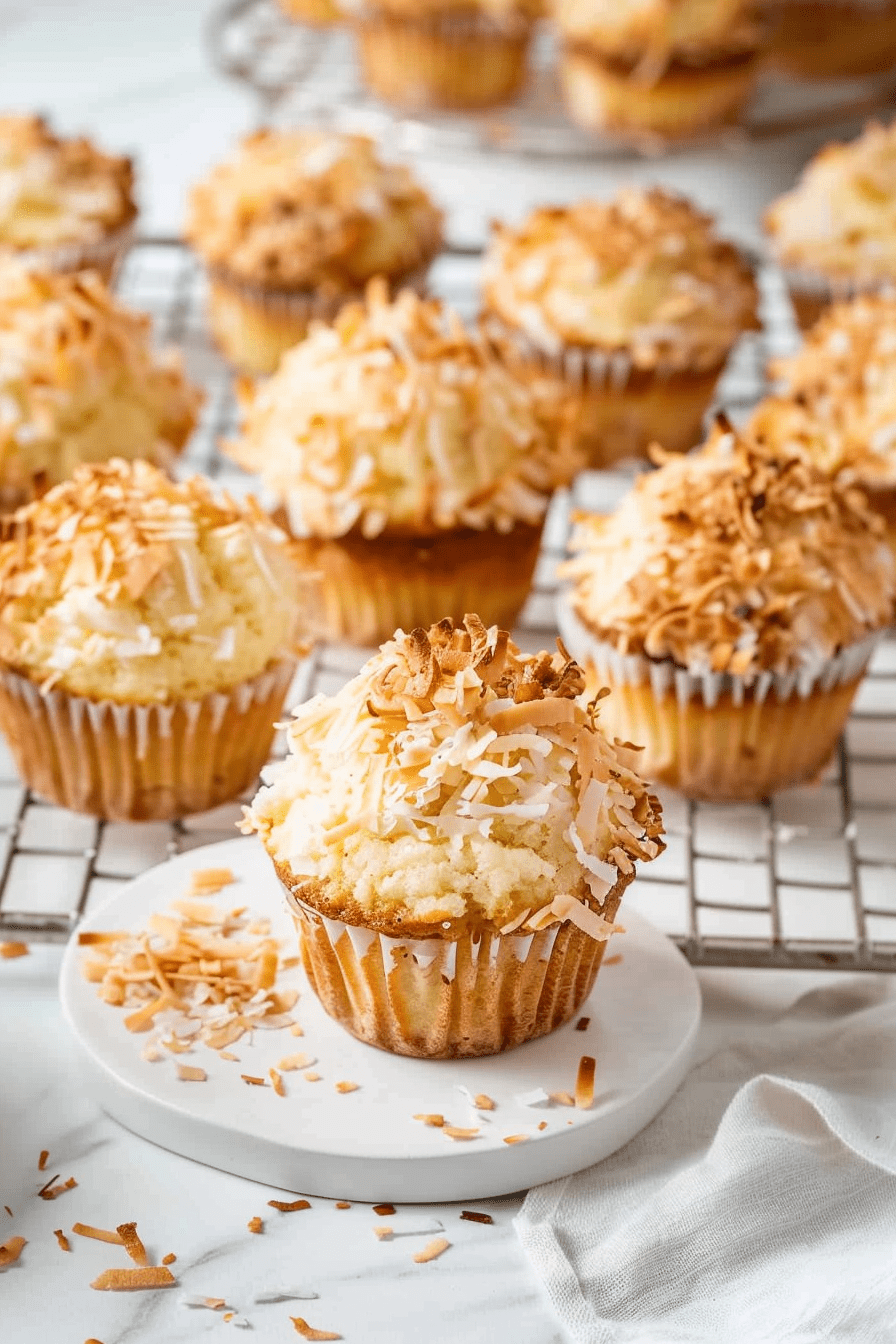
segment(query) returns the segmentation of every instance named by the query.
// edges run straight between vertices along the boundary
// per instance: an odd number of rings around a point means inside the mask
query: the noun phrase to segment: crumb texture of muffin
[[[294,655],[300,615],[299,585],[285,535],[250,501],[243,505],[216,496],[200,477],[176,485],[148,463],[113,460],[105,464],[78,467],[73,478],[17,512],[7,525],[7,540],[0,545],[0,663],[46,689],[54,688],[95,700],[142,704],[199,698],[257,675],[282,655]]]
[[[625,354],[636,369],[698,369],[716,366],[745,328],[756,326],[757,291],[752,273],[737,248],[717,236],[713,219],[684,199],[657,187],[647,191],[625,189],[609,202],[583,201],[573,206],[536,209],[519,228],[496,224],[485,264],[484,292],[487,309],[548,353],[572,345]]]
[[[55,135],[42,117],[7,115],[0,117],[0,253],[50,248],[68,244],[93,244],[129,224],[136,214],[133,192],[133,168],[129,158],[104,154],[85,138],[62,138]]]
[[[209,265],[232,277],[273,291],[307,291],[338,296],[357,292],[372,275],[401,279],[428,263],[441,246],[442,215],[407,166],[382,162],[370,138],[320,130],[273,131],[264,129],[245,138],[231,157],[216,167],[191,193],[186,230],[188,239]]]
[[[815,673],[837,654],[888,625],[896,592],[893,560],[882,536],[882,525],[860,492],[825,475],[802,454],[718,428],[702,452],[685,458],[667,458],[658,472],[641,476],[617,512],[608,519],[588,517],[579,521],[572,544],[575,556],[563,570],[575,583],[572,606],[586,626],[623,656],[636,652],[695,673],[725,673],[753,679],[761,673]]]
[[[796,186],[769,206],[764,222],[778,260],[786,266],[817,273],[831,281],[835,289],[876,288],[896,277],[896,121],[887,126],[872,122],[855,141],[829,144],[809,162]]]
[[[245,393],[245,418],[241,437],[228,449],[241,466],[259,473],[266,488],[283,504],[296,537],[341,537],[354,530],[368,540],[389,531],[428,536],[455,528],[509,532],[518,523],[541,524],[553,488],[571,477],[576,460],[549,442],[536,415],[531,393],[507,372],[480,337],[466,329],[458,316],[435,300],[426,301],[407,290],[390,303],[381,284],[370,287],[366,304],[346,307],[332,326],[317,324],[307,339],[288,354],[275,377]]]
[[[450,621],[391,640],[335,698],[317,697],[301,708],[288,729],[290,753],[247,812],[247,826],[260,832],[270,854],[322,912],[393,933],[454,938],[472,926],[496,932],[532,931],[569,918],[600,937],[606,934],[588,904],[600,905],[621,874],[631,874],[633,862],[659,853],[660,812],[656,801],[600,731],[595,708],[576,699],[584,686],[580,669],[561,654],[522,655],[506,634],[469,616],[461,628]]]
[[[196,421],[203,394],[185,380],[178,357],[172,353],[160,356],[152,353],[150,319],[119,304],[98,277],[86,273],[77,276],[42,274],[11,261],[0,262],[0,500],[9,508],[30,496],[36,479],[46,486],[70,477],[80,463],[107,460],[112,457],[143,458],[164,466],[184,446]]]

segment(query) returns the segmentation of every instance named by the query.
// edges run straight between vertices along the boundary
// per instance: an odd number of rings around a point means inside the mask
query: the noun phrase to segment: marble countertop
[[[97,1341],[107,1344],[171,1344],[236,1327],[218,1312],[188,1309],[180,1300],[185,1295],[222,1296],[261,1341],[293,1339],[291,1314],[352,1341],[464,1341],[468,1344],[562,1344],[562,1335],[516,1240],[512,1221],[523,1196],[484,1202],[493,1226],[459,1221],[460,1205],[425,1210],[443,1221],[451,1249],[435,1263],[414,1264],[410,1242],[379,1243],[371,1230],[376,1217],[367,1205],[341,1210],[319,1198],[302,1215],[266,1217],[262,1236],[246,1231],[249,1218],[273,1213],[266,1200],[284,1195],[172,1155],[130,1134],[105,1117],[84,1092],[55,994],[60,949],[33,945],[30,956],[0,963],[0,1238],[19,1233],[29,1241],[20,1260],[0,1276],[0,1336],[5,1344]],[[63,130],[93,133],[108,147],[134,152],[139,159],[144,232],[171,233],[179,229],[186,189],[258,116],[249,93],[222,80],[210,69],[202,39],[213,0],[134,0],[45,0],[39,5],[0,0],[0,86],[5,107],[46,111]],[[508,160],[429,159],[419,166],[448,210],[453,239],[480,240],[490,215],[518,216],[533,203],[608,191],[619,182],[658,180],[688,192],[721,215],[724,227],[736,237],[755,242],[759,209],[789,183],[823,135],[807,135],[772,144],[690,152],[664,161],[520,165]],[[704,1058],[723,1041],[758,1031],[822,977],[771,972],[702,972],[706,1011],[698,1051]],[[174,1252],[178,1287],[166,1293],[96,1293],[87,1286],[97,1273],[118,1263],[113,1247],[71,1236],[71,1254],[60,1251],[52,1232],[78,1221],[105,1228],[135,1219],[152,1256]],[[320,1295],[314,1300],[257,1305],[255,1294],[284,1286],[307,1287]],[[35,1197],[46,1176],[74,1177],[78,1185],[50,1203]],[[45,1175],[37,1171],[38,1153],[51,1152]],[[416,1211],[401,1207],[396,1218],[410,1218]]]

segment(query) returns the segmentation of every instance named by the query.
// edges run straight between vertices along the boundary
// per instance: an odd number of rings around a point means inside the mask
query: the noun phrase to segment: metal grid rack
[[[591,136],[573,125],[566,117],[556,72],[556,41],[547,27],[537,35],[530,62],[530,78],[520,98],[513,104],[478,114],[436,113],[395,113],[365,90],[358,72],[351,35],[343,29],[306,26],[289,19],[275,0],[228,0],[213,14],[208,33],[211,58],[222,73],[249,85],[259,97],[264,119],[303,124],[317,121],[371,134],[402,152],[498,152],[534,157],[615,158],[636,152],[653,154],[663,147],[650,139],[635,147]],[[728,139],[768,140],[791,132],[844,126],[896,104],[896,84],[891,76],[819,84],[785,79],[769,74],[763,77],[742,125],[720,133]]]
[[[896,970],[896,638],[885,641],[862,688],[836,761],[819,785],[786,791],[762,806],[693,804],[666,793],[668,852],[645,870],[625,899],[671,935],[692,962],[699,965]],[[64,941],[86,909],[145,868],[183,850],[235,835],[238,803],[173,824],[106,824],[59,810],[24,791],[0,743],[0,938]],[[203,323],[204,280],[193,257],[175,241],[146,240],[131,253],[120,286],[124,299],[153,314],[159,341],[183,346],[189,373],[208,389],[203,419],[186,456],[183,469],[203,471],[238,491],[250,483],[218,454],[216,443],[236,426],[229,371],[209,346]],[[556,633],[553,611],[556,564],[565,549],[570,507],[610,508],[631,479],[620,473],[588,473],[552,507],[534,589],[517,629],[517,640],[528,649],[550,646]],[[720,387],[718,401],[737,419],[762,393],[762,371],[769,355],[787,352],[796,340],[780,278],[772,270],[761,270],[764,328],[740,342]],[[365,652],[343,646],[322,646],[302,667],[293,698],[337,690],[360,666]],[[450,251],[434,267],[433,288],[469,316],[475,310],[478,257]]]

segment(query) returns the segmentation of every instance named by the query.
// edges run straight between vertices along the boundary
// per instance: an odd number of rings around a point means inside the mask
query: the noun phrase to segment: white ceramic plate
[[[700,1017],[700,993],[694,973],[674,946],[641,917],[624,910],[625,935],[614,937],[610,952],[622,960],[604,967],[579,1016],[591,1019],[586,1031],[572,1025],[505,1054],[478,1060],[428,1061],[395,1056],[360,1043],[327,1017],[298,968],[282,977],[302,992],[293,1014],[305,1030],[299,1039],[286,1030],[260,1031],[231,1047],[240,1063],[227,1062],[201,1044],[189,1053],[151,1064],[140,1057],[145,1038],[125,1030],[122,1011],[104,1004],[79,970],[83,950],[73,940],[65,953],[60,984],[63,1009],[84,1062],[90,1088],[103,1109],[133,1132],[182,1155],[285,1190],[366,1201],[440,1202],[502,1195],[575,1172],[611,1154],[652,1121],[688,1070]],[[269,860],[256,839],[242,839],[193,850],[141,875],[84,922],[82,929],[138,929],[189,887],[190,873],[196,868],[228,867],[239,881],[211,900],[229,908],[239,904],[271,919],[274,933],[291,945],[296,936]],[[596,1096],[591,1110],[574,1110],[560,1104],[526,1105],[516,1098],[534,1090],[573,1092],[581,1055],[597,1059]],[[285,1055],[301,1051],[312,1057],[321,1081],[307,1082],[299,1071],[284,1074],[288,1096],[242,1082],[241,1073],[263,1076]],[[411,1118],[416,1113],[442,1113],[450,1124],[481,1129],[475,1140],[457,1142]],[[474,1114],[459,1087],[494,1098],[495,1111]],[[206,1069],[205,1083],[179,1081],[174,1059]],[[345,1080],[359,1084],[355,1092],[339,1094],[333,1084]],[[523,1132],[528,1141],[507,1145],[503,1138]]]

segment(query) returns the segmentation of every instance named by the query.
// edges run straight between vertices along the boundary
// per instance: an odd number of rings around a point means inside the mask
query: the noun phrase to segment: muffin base
[[[896,295],[896,287],[891,279],[878,282],[851,281],[843,276],[835,277],[826,276],[822,273],[793,267],[784,267],[785,280],[796,320],[801,331],[809,331],[833,303],[843,302],[864,295],[879,295],[889,297]]]
[[[584,670],[589,695],[608,685],[612,694],[600,702],[600,724],[607,736],[638,744],[644,750],[632,754],[632,765],[650,783],[669,786],[698,801],[760,801],[782,789],[818,779],[833,755],[866,666],[879,637],[875,635],[841,653],[814,677],[778,676],[766,673],[753,682],[724,674],[692,675],[668,661],[653,662],[639,655],[622,656],[590,635],[566,603],[557,612],[562,636]]]
[[[737,122],[754,86],[760,64],[755,54],[741,55],[702,66],[674,65],[654,83],[642,82],[630,72],[605,61],[598,52],[583,45],[573,44],[564,47],[560,60],[560,77],[564,101],[571,120],[587,131],[636,143],[688,139],[716,128]]]
[[[276,864],[298,932],[303,965],[311,985],[327,1013],[358,1039],[393,1053],[424,1058],[458,1058],[494,1055],[549,1033],[569,1021],[591,991],[608,943],[594,940],[570,923],[552,926],[535,935],[466,932],[456,939],[392,937],[325,916],[293,895],[294,878],[287,866]],[[603,917],[612,922],[632,875],[621,875],[600,906]]]
[[[167,820],[207,810],[236,797],[253,784],[267,757],[296,666],[293,659],[286,659],[228,691],[168,704],[121,704],[75,696],[60,690],[41,691],[33,681],[10,670],[0,671],[0,724],[23,782],[37,794],[61,807],[108,820]]]
[[[71,243],[50,247],[26,249],[14,253],[18,259],[37,270],[49,271],[58,274],[72,274],[85,270],[91,270],[99,274],[107,285],[112,286],[135,237],[135,228],[133,222],[129,222],[93,243]]]
[[[331,321],[345,304],[363,300],[363,290],[324,297],[311,291],[287,291],[268,289],[247,283],[219,270],[210,271],[207,310],[209,329],[219,350],[235,367],[249,374],[265,375],[275,371],[282,355],[305,337],[312,320]],[[404,276],[399,276],[390,282],[394,288],[410,287],[424,293],[429,265],[428,259],[425,264]]]
[[[781,7],[770,54],[773,61],[793,74],[810,79],[848,78],[888,72],[896,63],[896,3],[852,3],[846,0],[786,0]]]
[[[543,524],[519,524],[508,534],[490,530],[459,529],[425,537],[386,532],[370,540],[355,533],[332,539],[299,539],[294,545],[302,566],[321,575],[325,637],[363,645],[377,645],[392,637],[396,629],[412,630],[449,616],[459,623],[467,612],[476,611],[485,623],[511,629],[528,595],[540,545]],[[277,520],[288,528],[288,520],[281,510]]]
[[[369,90],[386,102],[406,109],[439,108],[454,110],[476,110],[507,103],[517,95],[525,82],[531,28],[523,19],[502,24],[478,14],[450,14],[423,19],[406,19],[372,11],[353,20],[363,79]]]

